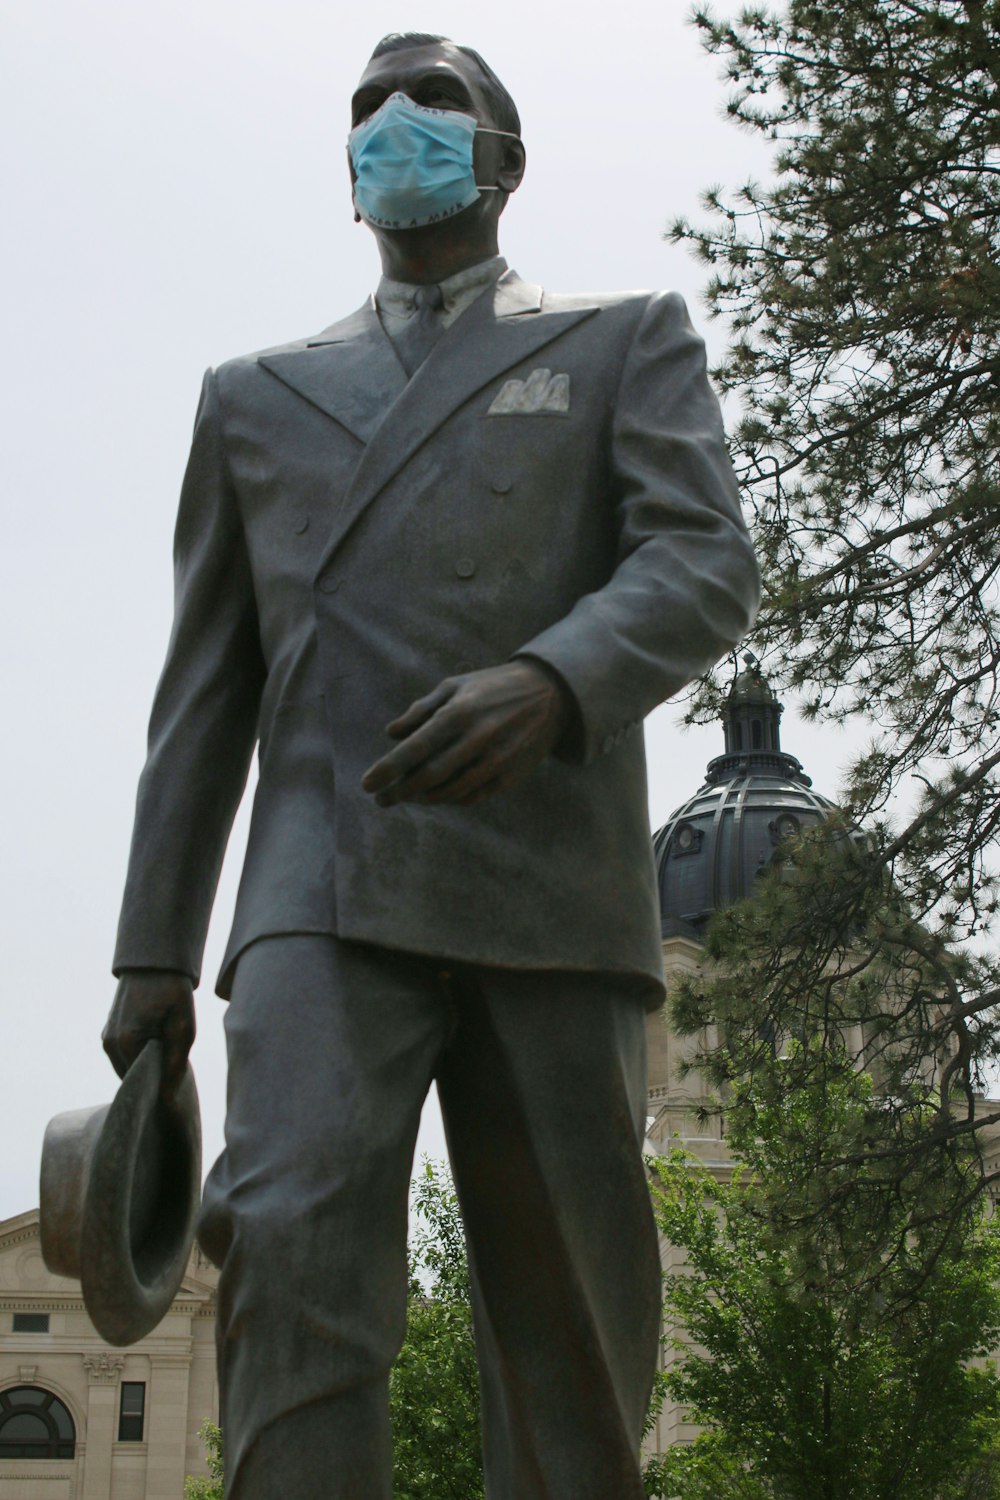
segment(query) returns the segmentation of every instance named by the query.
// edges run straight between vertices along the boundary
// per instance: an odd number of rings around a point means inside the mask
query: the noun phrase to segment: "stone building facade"
[[[205,1419],[218,1420],[214,1341],[215,1269],[195,1250],[180,1290],[166,1318],[147,1338],[125,1350],[111,1347],[99,1337],[84,1309],[79,1283],[50,1274],[41,1260],[37,1209],[0,1223],[0,1500],[182,1500],[184,1476],[205,1474],[204,1450],[198,1431]]]

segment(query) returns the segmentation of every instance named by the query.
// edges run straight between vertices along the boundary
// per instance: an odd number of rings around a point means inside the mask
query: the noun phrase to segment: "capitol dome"
[[[783,841],[804,829],[822,823],[835,805],[811,789],[811,781],[796,758],[780,750],[779,722],[783,711],[753,655],[744,656],[746,669],[737,676],[724,710],[725,753],[709,762],[704,785],[675,811],[653,839],[659,886],[662,936],[699,936],[713,911],[751,895],[757,875],[773,860]]]

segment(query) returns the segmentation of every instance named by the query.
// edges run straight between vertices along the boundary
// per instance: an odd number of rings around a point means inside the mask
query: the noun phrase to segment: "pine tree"
[[[731,322],[732,338],[715,378],[740,405],[733,431],[734,458],[753,513],[766,596],[754,641],[772,681],[803,696],[807,714],[836,721],[863,715],[876,737],[848,772],[845,811],[869,836],[823,907],[809,897],[770,907],[771,949],[744,978],[777,1027],[792,1019],[777,1013],[796,992],[818,999],[823,972],[863,963],[869,976],[891,977],[904,1045],[938,1061],[933,1118],[942,1143],[974,1140],[999,1118],[980,1104],[984,1072],[997,1054],[1000,968],[989,931],[998,909],[996,856],[1000,817],[1000,471],[1000,0],[792,0],[780,11],[749,8],[732,24],[700,11],[695,18],[708,49],[723,59],[734,90],[727,108],[736,123],[774,142],[774,180],[707,194],[708,226],[678,222],[672,232],[711,266],[708,307]],[[715,709],[721,687],[710,681],[692,713]]]

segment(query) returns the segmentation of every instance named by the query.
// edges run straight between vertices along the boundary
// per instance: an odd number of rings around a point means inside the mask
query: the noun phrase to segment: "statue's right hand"
[[[163,1096],[169,1099],[173,1096],[183,1076],[188,1055],[196,1033],[193,987],[190,977],[179,972],[153,969],[129,969],[122,972],[108,1018],[102,1033],[103,1046],[117,1073],[122,1077],[148,1041],[154,1039],[162,1041],[164,1052]]]

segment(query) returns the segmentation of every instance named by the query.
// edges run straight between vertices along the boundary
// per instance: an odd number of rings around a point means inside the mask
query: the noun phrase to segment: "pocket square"
[[[525,379],[511,379],[504,384],[488,409],[487,416],[522,414],[568,414],[570,409],[570,378],[568,373],[553,374],[547,368],[537,368]]]

